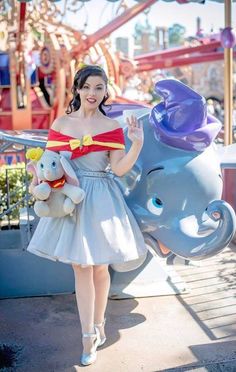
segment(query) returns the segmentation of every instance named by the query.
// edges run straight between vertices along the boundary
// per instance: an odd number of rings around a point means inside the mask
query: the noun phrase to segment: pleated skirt
[[[95,265],[120,263],[135,260],[142,256],[146,255],[147,249],[141,232],[137,222],[127,205],[120,189],[116,183],[112,174],[108,172],[98,171],[85,171],[79,170],[78,175],[80,186],[86,193],[84,200],[76,207],[73,215],[60,218],[45,217],[41,218],[27,249],[27,251],[42,257],[56,261],[60,261],[68,264]]]

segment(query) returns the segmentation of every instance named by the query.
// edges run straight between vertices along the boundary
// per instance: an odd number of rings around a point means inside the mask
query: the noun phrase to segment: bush
[[[25,163],[18,163],[14,165],[5,165],[1,166],[0,171],[0,201],[1,199],[0,208],[0,215],[4,212],[10,207],[11,207],[17,202],[21,200],[26,194],[26,179],[30,184],[32,176],[25,172]],[[15,220],[19,221],[19,209],[22,207],[27,205],[27,201],[25,200],[12,210],[8,216],[6,215],[0,218],[0,224],[2,224],[2,221],[7,221],[8,219]],[[7,194],[7,179],[9,186],[9,194]],[[8,195],[9,195],[10,199],[10,204],[8,207]],[[31,206],[33,203],[32,199],[28,201]]]

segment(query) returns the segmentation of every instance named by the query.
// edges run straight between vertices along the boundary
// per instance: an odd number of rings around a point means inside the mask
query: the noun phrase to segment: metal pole
[[[30,242],[31,236],[30,216],[29,209],[29,201],[30,197],[29,192],[29,185],[27,169],[27,163],[26,154],[27,148],[28,147],[24,146],[24,158],[25,170],[25,174],[26,192],[26,200],[27,218],[27,244]],[[25,250],[25,247],[23,247],[23,250]]]
[[[10,191],[9,174],[9,169],[7,169],[5,170],[6,178],[6,183],[7,199],[7,211],[10,207],[11,202],[10,197]],[[8,220],[8,229],[12,228],[11,227],[10,219],[10,215],[8,212],[7,216]]]
[[[227,145],[232,144],[232,129],[233,107],[233,48],[225,48],[224,51],[224,118],[225,116],[224,123],[224,144]],[[225,8],[225,27],[231,27],[231,12],[232,0],[224,0]]]

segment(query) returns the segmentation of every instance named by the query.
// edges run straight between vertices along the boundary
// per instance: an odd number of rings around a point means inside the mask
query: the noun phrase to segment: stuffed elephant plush
[[[86,193],[79,186],[79,182],[73,169],[67,160],[61,154],[51,151],[38,148],[36,149],[29,149],[26,154],[26,157],[32,161],[27,166],[27,170],[34,174],[33,180],[30,186],[30,191],[36,199],[34,207],[35,213],[40,217],[63,217],[73,213],[76,204],[80,203],[83,199]]]

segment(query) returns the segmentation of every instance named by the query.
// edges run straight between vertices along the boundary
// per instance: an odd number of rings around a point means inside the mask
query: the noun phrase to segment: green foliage
[[[138,22],[135,26],[135,32],[133,36],[134,37],[135,45],[140,47],[141,48],[138,53],[138,54],[143,52],[143,47],[145,46],[143,43],[145,38],[149,49],[149,51],[156,50],[157,41],[156,38],[156,32],[155,28],[152,27],[148,21],[148,19],[146,19],[145,23]]]
[[[1,166],[0,171],[0,215],[4,212],[10,207],[11,207],[17,202],[21,200],[26,194],[26,181],[28,178],[28,184],[31,180],[32,176],[25,172],[25,163],[18,163],[15,165],[5,165]],[[8,216],[5,215],[4,217],[0,218],[0,225],[3,221],[11,220],[19,220],[19,209],[27,204],[25,200],[15,208],[14,208]],[[8,187],[10,192],[7,194]],[[30,201],[31,206],[33,201]],[[10,200],[10,202],[7,201]]]
[[[169,43],[170,46],[175,46],[182,45],[184,42],[184,40],[186,29],[185,27],[181,25],[176,23],[177,24],[174,24],[168,29]]]

